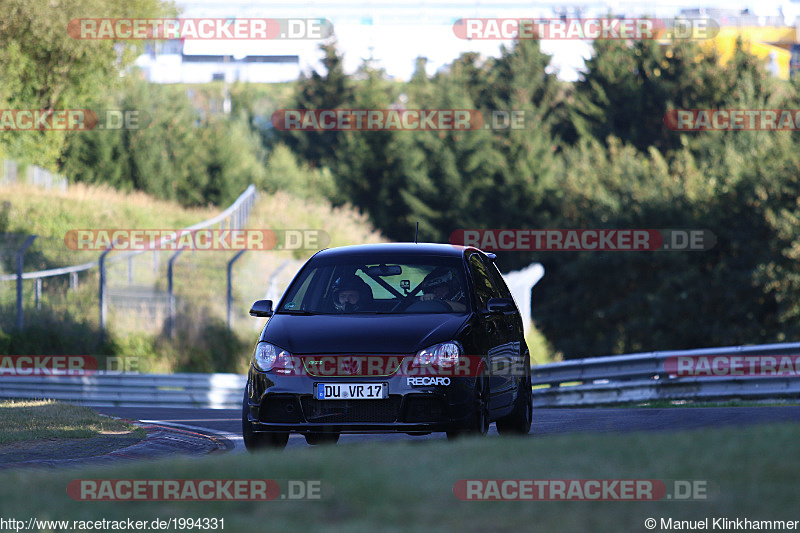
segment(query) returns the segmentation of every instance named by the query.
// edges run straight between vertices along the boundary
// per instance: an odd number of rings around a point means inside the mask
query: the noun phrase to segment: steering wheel
[[[399,311],[404,310],[414,302],[414,297],[406,297],[399,300],[390,310],[391,313]]]

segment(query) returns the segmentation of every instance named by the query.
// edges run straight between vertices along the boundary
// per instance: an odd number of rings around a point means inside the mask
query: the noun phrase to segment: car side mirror
[[[257,300],[252,306],[249,312],[250,316],[259,317],[270,317],[273,315],[272,302],[271,300]]]
[[[509,312],[513,312],[516,310],[513,300],[506,298],[499,298],[495,297],[489,299],[487,303],[487,312],[490,314],[501,314]]]

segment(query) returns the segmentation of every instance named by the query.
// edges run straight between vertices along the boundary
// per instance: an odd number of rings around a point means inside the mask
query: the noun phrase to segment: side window
[[[470,272],[474,283],[476,300],[481,309],[486,309],[489,299],[496,296],[496,292],[486,268],[480,259],[479,255],[476,253],[470,257],[469,264]]]
[[[496,287],[499,293],[498,297],[508,298],[513,299],[513,298],[502,276],[496,266],[490,262],[486,262],[488,263],[486,267],[490,274],[494,287]]]

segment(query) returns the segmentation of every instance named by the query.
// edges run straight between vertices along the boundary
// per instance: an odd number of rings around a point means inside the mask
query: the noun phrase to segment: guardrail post
[[[128,281],[129,285],[133,283],[133,256],[128,257]]]
[[[69,288],[72,290],[76,290],[78,286],[78,273],[76,272],[71,272],[70,275],[70,283]]]
[[[100,255],[99,262],[99,290],[100,326],[100,343],[103,344],[104,340],[107,309],[105,289],[106,289],[106,272],[105,261],[107,254],[111,252],[113,248],[109,248]]]
[[[24,253],[37,237],[37,235],[32,235],[27,238],[17,253],[17,329],[22,330],[24,325],[23,312],[22,297],[23,295],[22,278],[24,259],[23,257]]]
[[[174,331],[176,310],[173,280],[173,269],[175,261],[184,250],[179,250],[171,256],[168,262],[168,283],[169,305],[168,327],[167,328],[169,337],[174,339]]]
[[[35,281],[35,305],[37,310],[41,310],[41,301],[42,283],[42,279],[38,277]]]
[[[228,329],[232,329],[232,269],[233,263],[239,259],[247,250],[240,250],[228,263],[227,268],[227,319]]]

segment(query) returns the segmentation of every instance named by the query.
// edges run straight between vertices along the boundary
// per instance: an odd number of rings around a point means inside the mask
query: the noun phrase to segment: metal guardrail
[[[581,359],[538,366],[534,368],[532,383],[534,387],[534,404],[541,407],[606,405],[663,400],[717,400],[742,399],[800,398],[800,377],[765,377],[728,375],[712,376],[677,376],[665,368],[665,362],[672,357],[723,356],[763,356],[800,355],[800,342],[763,345],[741,346],[675,351],[665,351]]]
[[[591,358],[537,366],[533,370],[533,397],[535,407],[598,406],[660,400],[703,400],[800,398],[800,377],[677,377],[666,370],[664,364],[668,358],[681,356],[780,355],[800,355],[800,343],[777,344],[658,352]],[[236,374],[179,374],[161,375],[101,372],[90,376],[1,376],[0,381],[0,398],[49,398],[98,406],[155,406],[239,409],[247,376]]]
[[[79,403],[92,406],[155,407],[221,408],[240,408],[247,376],[235,374],[202,374],[184,373],[164,375],[100,371],[95,374],[84,376],[4,376],[0,378],[0,397],[18,399],[52,399]]]

